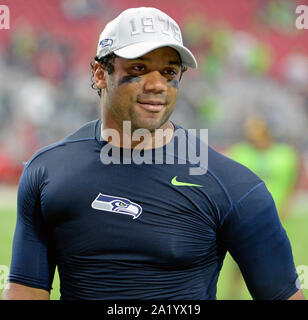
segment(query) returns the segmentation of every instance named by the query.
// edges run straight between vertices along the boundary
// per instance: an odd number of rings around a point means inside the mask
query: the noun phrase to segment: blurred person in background
[[[300,169],[299,162],[299,157],[297,152],[291,145],[284,143],[280,143],[275,140],[272,134],[267,121],[259,114],[248,117],[244,123],[243,130],[245,140],[230,147],[226,152],[229,157],[247,167],[260,177],[265,183],[274,199],[280,218],[283,222],[291,211],[292,197],[294,193]],[[233,269],[229,297],[239,297],[240,291],[244,284],[243,278],[241,276],[239,268],[233,263],[232,265]]]
[[[245,141],[240,142],[230,147],[227,151],[227,155],[233,159],[249,168],[263,180],[271,193],[275,202],[280,217],[283,221],[290,212],[289,208],[299,175],[300,166],[299,165],[300,160],[297,151],[291,145],[275,141],[267,122],[261,115],[255,115],[247,118],[244,124],[244,133]]]

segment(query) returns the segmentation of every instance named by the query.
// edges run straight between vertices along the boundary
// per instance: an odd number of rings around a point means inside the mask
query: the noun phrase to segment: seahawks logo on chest
[[[139,217],[142,212],[142,207],[138,204],[133,202],[128,199],[99,193],[99,194],[96,198],[92,203],[91,206],[93,209],[118,213],[132,216],[134,220],[135,219]]]

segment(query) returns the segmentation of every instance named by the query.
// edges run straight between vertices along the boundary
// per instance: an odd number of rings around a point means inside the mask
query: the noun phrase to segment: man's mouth
[[[162,110],[166,103],[164,101],[158,100],[137,100],[138,105],[142,108],[147,111],[154,112],[158,112]]]

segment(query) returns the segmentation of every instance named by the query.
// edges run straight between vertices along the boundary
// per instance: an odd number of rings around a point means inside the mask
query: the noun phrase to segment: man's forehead
[[[154,50],[142,56],[138,57],[134,59],[125,59],[123,60],[130,61],[135,61],[152,62],[156,61],[163,62],[170,64],[181,65],[181,60],[180,56],[176,50],[170,47],[163,47]]]

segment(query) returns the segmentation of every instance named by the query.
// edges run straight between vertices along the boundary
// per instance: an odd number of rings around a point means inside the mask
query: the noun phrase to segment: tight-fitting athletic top
[[[207,154],[200,147],[203,143],[198,138],[196,144],[187,131],[175,125],[175,131],[180,130],[184,135],[175,135],[170,143],[161,148],[146,151],[153,155],[155,150],[160,151],[164,159],[161,163],[126,163],[123,149],[112,150],[104,154],[116,156],[118,163],[104,164],[102,153],[109,145],[100,138],[101,121],[97,120],[86,124],[76,132],[61,141],[40,150],[26,163],[19,185],[18,198],[18,214],[14,240],[9,281],[50,291],[56,265],[59,270],[61,299],[216,299],[216,285],[226,252],[230,253],[239,266],[253,299],[287,299],[298,290],[296,285],[297,275],[288,238],[279,220],[273,199],[262,181],[247,168],[208,147]],[[192,148],[184,154],[183,147],[195,146],[203,159],[197,163],[192,156]],[[191,168],[204,168],[203,174],[192,174]],[[167,149],[174,142],[174,153]],[[170,158],[176,160],[170,165]]]

